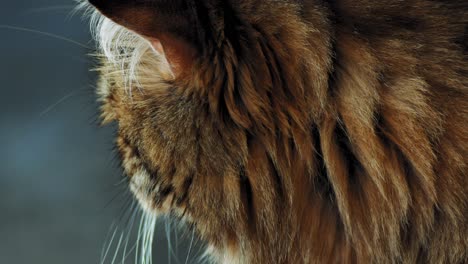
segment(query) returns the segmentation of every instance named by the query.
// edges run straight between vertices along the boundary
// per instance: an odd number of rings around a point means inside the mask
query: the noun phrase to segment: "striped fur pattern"
[[[103,121],[118,121],[119,131],[117,142],[132,190],[146,211],[168,214],[187,222],[208,245],[213,260],[222,263],[468,263],[468,71],[467,42],[468,6],[465,0],[440,1],[418,0],[399,1],[341,0],[334,1],[300,0],[157,1],[139,1],[128,7],[119,0],[120,8],[106,6],[102,1],[91,1],[105,15],[115,21],[121,35],[104,30],[107,18],[102,18],[98,35],[107,38],[104,51],[99,89]],[[176,73],[170,66],[172,60],[153,50],[150,43],[134,33],[144,26],[148,9],[162,28],[154,31],[155,38],[168,33],[195,50],[194,56],[181,63],[183,70]],[[150,2],[140,14],[138,2]],[[133,43],[126,37],[127,33],[139,40]],[[142,28],[141,35],[148,36],[148,30]]]

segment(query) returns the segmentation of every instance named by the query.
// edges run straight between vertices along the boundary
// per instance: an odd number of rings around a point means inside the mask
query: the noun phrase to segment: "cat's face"
[[[292,23],[296,10],[286,2],[276,3],[249,1],[241,1],[234,3],[215,1],[106,1],[90,0],[102,15],[95,15],[97,34],[106,57],[101,70],[101,81],[99,93],[103,106],[103,118],[105,122],[115,120],[119,125],[118,144],[126,172],[129,177],[132,190],[146,208],[186,212],[184,203],[188,196],[201,195],[188,193],[194,177],[199,174],[208,175],[239,174],[243,168],[248,155],[247,142],[248,134],[261,133],[265,135],[279,128],[285,133],[305,131],[306,122],[299,117],[306,102],[311,97],[302,90],[303,80],[285,72],[301,70],[301,57],[289,57],[289,52],[306,53],[303,47],[305,25]],[[314,64],[317,71],[325,73],[328,61]],[[293,87],[285,91],[275,88],[281,82],[289,82]],[[279,56],[285,56],[283,69],[278,70]],[[325,79],[315,78],[313,82],[323,87]],[[268,14],[281,12],[284,16],[276,18]],[[281,39],[287,35],[289,44],[281,43]],[[325,52],[325,48],[318,45],[316,52]],[[319,107],[318,101],[308,105]],[[309,146],[303,152],[311,152]],[[284,103],[289,98],[292,104]]]
[[[196,63],[198,69],[212,66],[203,66],[202,54],[210,47],[200,47],[195,25],[191,23],[199,10],[194,10],[187,5],[188,1],[90,1],[102,14],[94,13],[95,27],[99,30],[98,36],[105,58],[100,69],[101,79],[98,89],[104,123],[116,121],[119,127],[116,141],[125,171],[128,177],[130,188],[142,206],[150,213],[163,212],[178,215],[186,220],[192,218],[186,207],[189,199],[189,189],[196,174],[203,170],[211,172],[224,169],[223,163],[232,163],[231,156],[218,149],[221,138],[211,137],[212,142],[200,140],[200,130],[210,130],[212,120],[199,120],[207,114],[207,105],[204,98],[189,93],[201,86],[208,87],[203,79],[193,69]],[[209,151],[209,155],[218,154],[217,161],[210,166],[200,165],[200,151]],[[204,134],[221,132],[205,131]]]
[[[145,210],[154,213],[164,212],[183,219],[195,227],[201,237],[214,247],[223,249],[229,255],[241,251],[249,240],[257,244],[261,239],[271,241],[277,247],[288,240],[273,240],[261,237],[274,233],[287,237],[288,222],[280,225],[282,209],[295,198],[289,189],[295,184],[305,188],[301,178],[293,177],[293,173],[308,178],[315,155],[310,130],[311,119],[318,117],[323,109],[330,61],[329,51],[330,39],[322,34],[328,28],[318,9],[308,15],[309,22],[304,21],[302,12],[293,1],[185,1],[107,1],[89,0],[100,11],[93,17],[103,56],[98,94],[102,103],[102,115],[104,122],[116,121],[119,125],[117,143],[131,189]],[[305,190],[296,195],[306,195]],[[312,85],[317,89],[305,89]],[[294,171],[286,171],[292,166]],[[279,225],[285,228],[274,228]]]

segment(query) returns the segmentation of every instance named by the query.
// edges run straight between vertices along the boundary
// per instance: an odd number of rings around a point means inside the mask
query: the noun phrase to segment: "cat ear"
[[[197,16],[193,2],[188,0],[88,0],[94,6],[105,16],[117,23],[135,32],[148,40],[158,52],[164,53],[174,72],[177,76],[190,69],[198,52],[197,47],[197,30],[195,20]]]

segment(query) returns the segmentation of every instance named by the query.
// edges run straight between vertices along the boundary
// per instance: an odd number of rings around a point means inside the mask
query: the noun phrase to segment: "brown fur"
[[[150,85],[135,86],[131,94],[122,89],[124,81],[111,64],[105,62],[102,69],[103,113],[105,121],[117,120],[119,124],[119,144],[124,165],[137,196],[151,210],[172,214],[192,224],[198,233],[213,249],[212,256],[227,263],[468,263],[468,186],[467,182],[468,142],[468,87],[467,40],[468,6],[465,0],[440,1],[414,0],[264,1],[243,0],[215,1],[194,1],[179,19],[192,19],[190,23],[176,22],[181,28],[173,32],[167,26],[154,34],[172,34],[174,41],[179,41],[196,49],[194,57],[187,60],[189,68],[174,78],[158,74],[158,66],[142,63],[147,79],[155,76]],[[131,19],[123,22],[98,1],[91,1],[106,15],[138,32]],[[141,169],[150,177],[145,184],[132,182],[132,178]]]

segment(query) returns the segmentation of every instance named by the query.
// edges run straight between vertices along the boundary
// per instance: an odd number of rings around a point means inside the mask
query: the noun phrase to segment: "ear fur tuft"
[[[131,1],[119,0],[110,1],[104,0],[89,0],[90,4],[97,8],[102,14],[118,24],[136,33],[149,41],[149,42],[158,53],[164,54],[172,69],[176,77],[190,70],[197,53],[196,23],[192,23],[194,18],[193,9],[189,7],[189,1],[173,0],[135,0]]]

